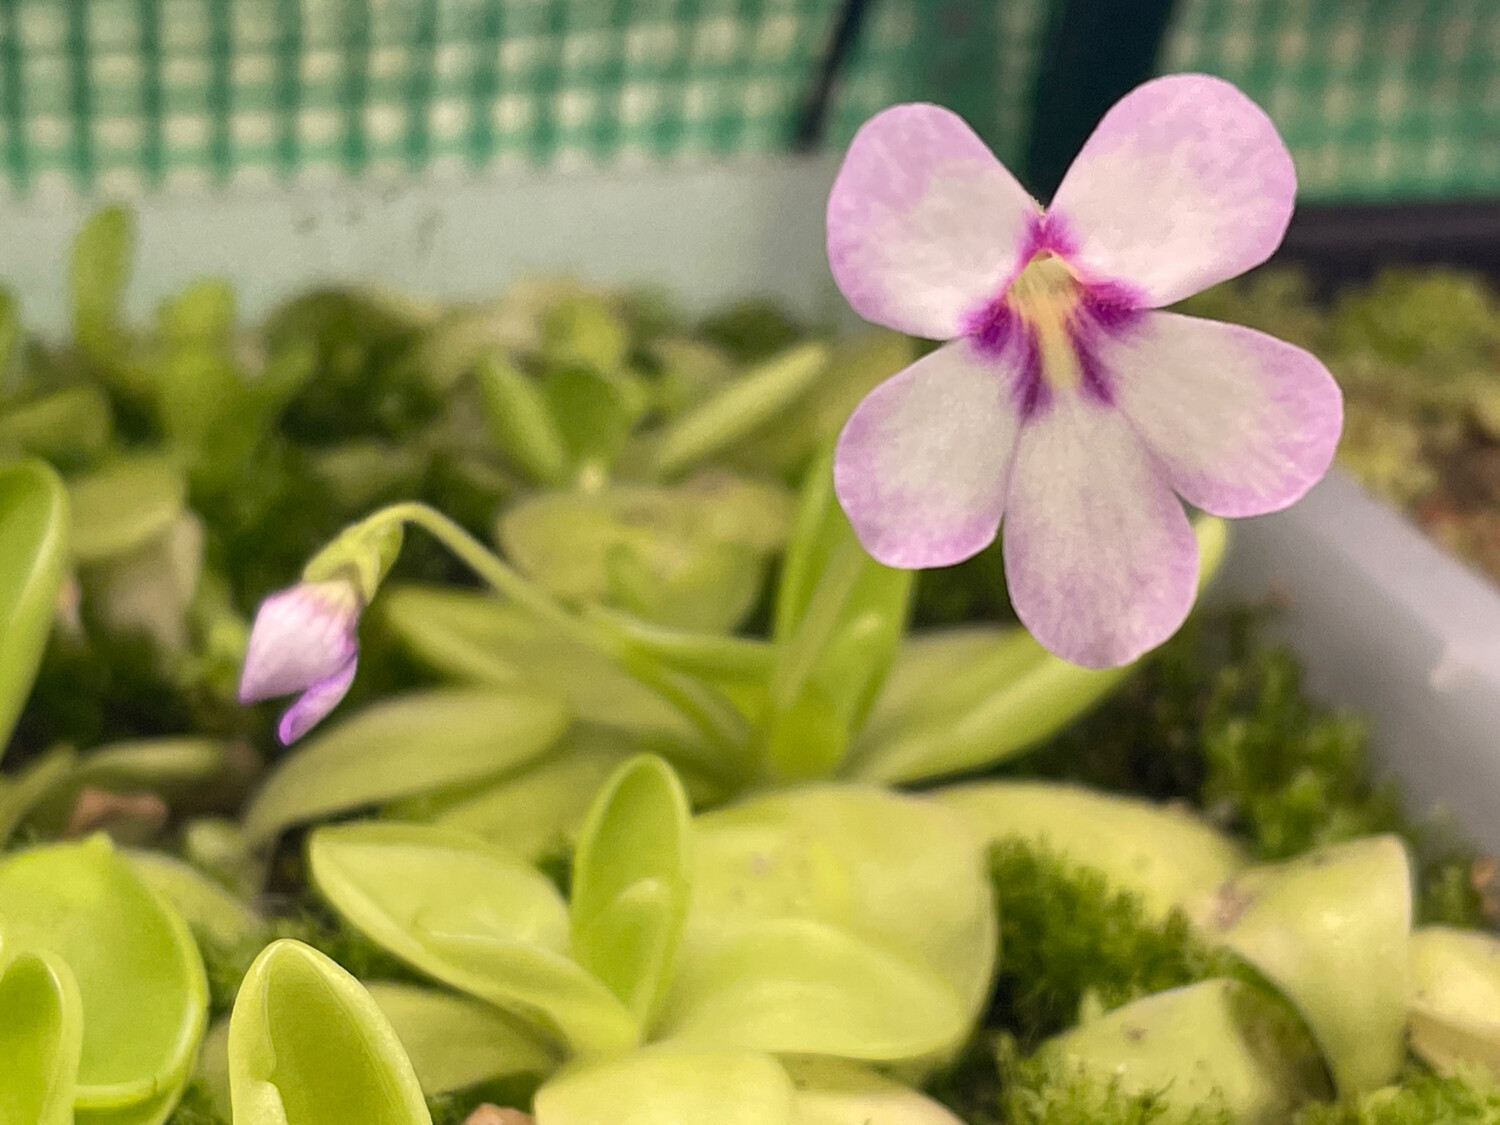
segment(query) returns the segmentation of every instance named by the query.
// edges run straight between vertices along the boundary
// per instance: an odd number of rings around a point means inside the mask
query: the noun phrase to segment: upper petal
[[[278,735],[284,745],[289,745],[299,739],[331,712],[347,693],[356,675],[357,657],[351,657],[345,665],[309,687],[283,715],[278,728]]]
[[[1154,453],[1176,492],[1194,506],[1221,517],[1245,517],[1279,510],[1295,502],[1325,474],[1333,458],[1342,427],[1342,394],[1324,364],[1307,351],[1252,329],[1169,313],[1153,313],[1101,345],[1101,359],[1110,368],[1117,400]]]
[[[240,685],[240,701],[247,703],[303,690],[341,669],[354,656],[357,646],[356,627],[360,610],[359,598],[349,582],[335,580],[301,584],[268,596],[260,606],[250,635]]]
[[[1011,599],[1018,616],[1041,644],[1065,659],[1089,668],[1125,664],[1167,639],[1181,624],[1194,601],[1198,570],[1198,546],[1181,504],[1163,479],[1151,456],[1120,410],[1077,395],[1058,395],[1027,422],[1021,434],[1006,503],[1004,558]]]
[[[949,565],[974,555],[994,539],[1000,521],[1019,420],[1014,397],[1020,348],[1015,346],[998,358],[983,356],[965,339],[949,343],[881,384],[860,403],[840,434],[834,467],[836,493],[862,544],[873,557],[886,565],[911,569]]]
[[[1123,282],[1136,291],[1141,306],[1165,306],[1266,261],[1282,240],[1292,212],[1297,180],[1291,157],[1267,114],[1228,81],[1189,73],[1155,79],[1133,90],[1108,111],[1075,159],[1049,207],[1048,234],[1074,267],[1093,280]]]
[[[960,333],[964,316],[997,296],[1020,269],[1041,211],[1037,204],[957,114],[932,104],[895,105],[871,118],[855,135],[830,193],[827,211],[827,249],[833,276],[852,307],[865,319],[917,336],[947,340]]]

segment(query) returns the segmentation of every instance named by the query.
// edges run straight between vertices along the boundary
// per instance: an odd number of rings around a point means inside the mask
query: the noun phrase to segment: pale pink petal
[[[1282,240],[1292,212],[1297,179],[1291,158],[1268,115],[1233,85],[1210,76],[1187,74],[1154,79],[1128,94],[1106,114],[1069,169],[1048,211],[1048,240],[1085,278],[1128,285],[1144,308],[1167,305],[1265,262]]]
[[[1003,552],[1011,599],[1018,616],[1041,644],[1072,663],[1095,668],[1125,664],[1167,639],[1182,623],[1194,600],[1198,569],[1198,547],[1182,506],[1121,411],[1078,395],[1059,395],[1027,421],[1020,437],[1007,495]]]
[[[1154,454],[1175,491],[1195,507],[1223,517],[1255,516],[1288,507],[1325,474],[1333,458],[1342,427],[1342,397],[1338,385],[1320,361],[1305,350],[1247,328],[1168,313],[1150,313],[1120,335],[1102,340],[1100,360],[1110,370],[1117,401]]]
[[[909,569],[951,565],[975,554],[994,539],[1000,520],[1019,421],[1017,385],[1025,349],[1017,346],[996,357],[982,354],[966,339],[947,344],[881,384],[864,399],[847,422],[839,438],[834,468],[837,495],[864,547],[878,562]]]
[[[346,665],[308,688],[283,715],[278,728],[279,737],[283,744],[289,745],[299,739],[331,712],[347,693],[355,677],[358,658],[351,658]]]
[[[865,319],[917,336],[947,340],[961,333],[965,317],[998,297],[1024,264],[1041,211],[1036,203],[962,119],[948,109],[926,104],[892,106],[869,120],[855,135],[830,193],[827,210],[827,250],[832,274],[852,307]]]
[[[360,610],[359,596],[347,581],[304,583],[270,595],[260,605],[249,641],[240,684],[240,701],[248,703],[301,691],[341,669],[354,655],[357,645],[356,628]]]

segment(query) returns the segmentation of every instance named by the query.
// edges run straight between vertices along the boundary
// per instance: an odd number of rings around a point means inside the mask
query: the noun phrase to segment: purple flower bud
[[[345,695],[355,676],[358,648],[356,628],[363,605],[351,582],[337,579],[301,584],[269,596],[260,607],[250,636],[239,692],[241,702],[250,703],[288,694],[303,693],[284,716],[278,731],[284,744],[294,742],[325,717]]]

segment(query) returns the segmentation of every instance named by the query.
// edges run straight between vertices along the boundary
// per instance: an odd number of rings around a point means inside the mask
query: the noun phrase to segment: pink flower
[[[244,704],[295,693],[302,693],[282,717],[277,733],[284,745],[296,741],[325,717],[343,698],[355,678],[358,650],[356,629],[362,608],[361,599],[350,581],[338,580],[305,582],[267,597],[260,607],[252,630],[242,673],[239,696]]]
[[[879,561],[901,569],[946,566],[972,556],[994,540],[1004,517],[1004,559],[1013,607],[1039,641],[1067,660],[1094,668],[1123,664],[1162,642],[1179,627],[1194,600],[1199,567],[1196,541],[1181,501],[1218,516],[1243,517],[1279,510],[1296,501],[1327,471],[1342,427],[1342,396],[1323,364],[1301,349],[1248,329],[1156,310],[1264,262],[1281,242],[1292,212],[1296,178],[1290,156],[1267,116],[1231,84],[1204,75],[1175,75],[1145,83],[1114,106],[1091,135],[1045,212],[955,113],[933,105],[897,105],[868,121],[854,138],[829,198],[827,251],[838,286],[862,317],[913,335],[950,341],[869,393],[841,432],[835,465],[837,494],[865,548]]]

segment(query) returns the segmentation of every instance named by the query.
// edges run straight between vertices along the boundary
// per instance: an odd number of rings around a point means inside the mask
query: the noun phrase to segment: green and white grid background
[[[0,0],[0,173],[16,191],[93,188],[116,193],[259,183],[324,175],[388,176],[536,166],[575,167],[726,158],[783,151],[837,15],[838,0]],[[1163,71],[1202,70],[1232,79],[1269,110],[1295,153],[1306,199],[1427,199],[1500,194],[1500,0],[1179,0],[1160,61]],[[862,120],[885,105],[973,79],[963,64],[977,53],[1002,157],[1014,158],[1025,143],[1033,81],[1047,14],[1046,0],[877,0],[831,105],[826,146],[842,147]]]

